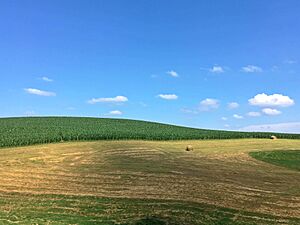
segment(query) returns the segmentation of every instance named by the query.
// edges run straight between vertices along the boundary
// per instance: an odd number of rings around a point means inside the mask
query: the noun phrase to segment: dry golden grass
[[[89,196],[123,198],[167,200],[201,203],[258,213],[263,213],[276,216],[300,218],[300,173],[292,170],[258,161],[248,156],[248,152],[253,151],[284,150],[300,150],[300,140],[279,140],[249,139],[245,140],[182,141],[157,142],[153,141],[110,141],[66,143],[4,149],[0,150],[0,196],[5,196],[9,193],[34,194],[59,194],[77,196]],[[193,151],[188,152],[184,149],[190,143],[193,147]],[[0,210],[9,206],[0,204]]]

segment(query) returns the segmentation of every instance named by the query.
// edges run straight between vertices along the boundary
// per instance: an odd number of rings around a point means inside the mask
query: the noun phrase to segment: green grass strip
[[[300,171],[300,150],[282,150],[280,151],[266,151],[256,152],[252,152],[248,153],[254,158],[274,165],[285,167],[289,169]]]
[[[286,218],[257,213],[247,212],[240,210],[218,207],[206,204],[176,201],[166,200],[153,200],[114,198],[104,198],[81,196],[51,195],[41,195],[19,194],[15,193],[5,194],[0,194],[0,224],[53,224],[73,224],[128,225],[190,225],[206,224],[215,225],[227,224],[228,225],[250,225],[259,224],[264,225],[287,224],[295,225],[299,224],[300,220],[296,218]]]

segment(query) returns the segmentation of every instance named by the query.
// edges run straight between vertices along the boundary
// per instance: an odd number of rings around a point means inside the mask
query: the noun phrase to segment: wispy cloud
[[[254,97],[248,100],[249,104],[254,106],[267,107],[286,107],[291,106],[295,104],[294,100],[289,97],[290,96],[285,96],[281,94],[276,94],[268,95],[264,93],[260,94],[258,94]]]
[[[210,72],[215,73],[224,73],[225,71],[223,67],[219,66],[214,66],[210,69],[209,70]]]
[[[179,97],[175,94],[159,94],[158,97],[162,99],[169,100],[177,100],[178,98]]]
[[[249,66],[242,67],[242,71],[248,73],[262,72],[264,70],[260,67],[252,65],[247,65]]]
[[[37,113],[33,110],[28,110],[30,111],[27,111],[23,114],[28,117],[33,116],[37,115],[35,114]]]
[[[257,117],[261,116],[261,113],[259,112],[249,112],[248,111],[247,116],[252,117]]]
[[[281,114],[281,111],[277,110],[278,109],[265,108],[263,109],[262,110],[262,111],[264,114],[272,116],[279,115]]]
[[[244,117],[240,115],[236,114],[235,114],[232,116],[236,119],[243,119]]]
[[[191,109],[186,108],[182,108],[180,111],[187,114],[195,114],[193,115],[199,114],[199,111]]]
[[[239,104],[236,102],[232,102],[228,103],[228,108],[231,109],[235,109],[239,107]]]
[[[244,131],[249,131],[268,132],[275,132],[294,133],[300,133],[300,122],[291,122],[289,123],[284,123],[270,124],[252,125],[245,127],[240,130]]]
[[[103,103],[120,103],[127,102],[128,100],[128,98],[124,96],[115,96],[117,97],[101,98],[93,98],[90,100],[88,100],[89,105],[90,104]]]
[[[285,60],[284,63],[289,64],[297,64],[297,61],[295,60],[287,59],[289,60]]]
[[[222,117],[220,118],[224,121],[227,121],[229,119],[226,117]]]
[[[202,111],[208,111],[216,109],[219,107],[219,101],[217,99],[207,98],[205,99],[200,102],[200,105],[199,110]]]
[[[280,70],[279,66],[275,65],[274,64],[271,68],[271,71],[274,72],[279,72]]]
[[[54,80],[44,76],[45,77],[41,77],[42,80],[46,82],[53,82]]]
[[[118,110],[114,110],[112,111],[111,111],[107,114],[109,115],[116,116],[124,114],[120,111]]]
[[[181,109],[182,112],[190,114],[198,114],[202,112],[206,112],[215,110],[219,108],[219,100],[211,98],[205,98],[207,99],[202,100],[199,105],[198,107],[190,109],[189,108],[185,108]],[[226,117],[222,117],[222,120],[227,120],[227,118]]]
[[[143,107],[148,107],[148,105],[147,104],[143,102],[139,102],[139,106],[140,105]]]
[[[45,91],[33,88],[25,88],[24,90],[26,93],[36,95],[43,96],[47,97],[56,96],[56,93],[47,91]]]
[[[171,71],[167,71],[166,73],[171,76],[174,77],[179,77],[179,75],[176,71],[172,70]]]

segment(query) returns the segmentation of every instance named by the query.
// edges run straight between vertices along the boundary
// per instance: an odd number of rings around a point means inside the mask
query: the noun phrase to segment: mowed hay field
[[[300,149],[300,140],[239,139],[241,140],[209,140],[169,141],[106,141],[61,143],[0,149],[0,224],[168,224],[267,224],[300,224],[300,171],[251,158],[248,152],[275,151],[296,151]],[[188,152],[184,149],[189,143],[195,150]]]

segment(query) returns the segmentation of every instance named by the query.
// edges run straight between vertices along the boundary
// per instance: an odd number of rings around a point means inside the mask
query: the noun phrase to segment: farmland
[[[258,152],[253,152],[249,153],[251,156],[259,160],[260,160],[276,165],[280,166],[284,166],[284,167],[300,171],[300,149],[299,151],[295,150],[291,151],[278,151]]]
[[[282,139],[251,139],[219,140],[207,140],[155,141],[133,140],[74,142],[68,142],[0,149],[0,224],[97,224],[110,225],[121,224],[125,225],[138,224],[168,224],[179,225],[216,224],[246,225],[255,224],[269,225],[276,224],[290,224],[295,225],[300,223],[300,180],[299,171],[287,167],[258,160],[250,156],[251,152],[259,153],[263,156],[267,153],[281,155],[284,151],[297,157],[300,144],[300,140],[290,140]],[[195,151],[186,152],[185,147],[190,143]],[[285,160],[289,159],[289,155],[285,153]]]
[[[295,139],[300,139],[300,134],[284,134],[253,132],[238,132],[222,131],[199,129],[175,126],[157,123],[141,121],[120,119],[79,118],[65,117],[38,117],[34,118],[6,118],[0,119],[0,147],[22,146],[27,145],[58,142],[67,141],[116,140],[166,140],[219,139],[257,138],[268,138],[272,135],[276,135],[278,138]]]

